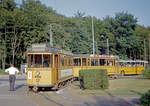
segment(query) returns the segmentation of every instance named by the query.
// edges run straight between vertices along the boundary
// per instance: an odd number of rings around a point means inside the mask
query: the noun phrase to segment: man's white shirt
[[[9,72],[9,75],[15,75],[15,72],[17,72],[18,74],[19,70],[18,69],[14,67],[11,67],[7,69],[6,68],[5,72]]]

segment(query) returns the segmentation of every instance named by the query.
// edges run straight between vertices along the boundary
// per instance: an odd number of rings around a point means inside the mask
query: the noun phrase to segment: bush
[[[148,67],[148,68],[144,70],[142,74],[143,74],[143,76],[149,79],[150,79],[150,67]]]
[[[9,73],[4,72],[6,71],[0,70],[0,75],[7,75]]]
[[[150,89],[149,91],[142,95],[140,99],[141,105],[144,106],[150,106]]]
[[[79,77],[80,85],[82,89],[86,88],[87,89],[105,89],[109,87],[109,83],[108,79],[107,70],[105,69],[87,69],[83,70],[80,70],[79,73]]]

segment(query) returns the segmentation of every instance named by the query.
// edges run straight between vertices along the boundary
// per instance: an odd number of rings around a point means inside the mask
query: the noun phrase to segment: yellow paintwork
[[[72,69],[72,67],[71,67],[62,68],[64,67],[58,69],[58,74],[57,73],[57,72],[55,68],[51,69],[53,68],[27,68],[27,85],[36,86],[44,86],[46,87],[54,85],[58,82],[62,82],[60,81],[67,79],[67,78],[60,78],[61,74],[61,70],[68,69]],[[28,71],[29,72],[33,73],[32,74],[32,79],[29,79]],[[37,78],[36,76],[36,72],[40,72],[40,74]],[[69,76],[68,78],[69,78],[74,76]],[[57,74],[58,76],[58,80],[57,78]]]
[[[119,59],[109,58],[111,57],[107,57],[103,58],[105,57],[99,58],[100,57],[95,58],[97,57],[91,58],[87,57],[86,60],[87,61],[85,66],[82,65],[82,59],[81,58],[83,57],[74,57],[74,59],[81,59],[81,66],[74,66],[73,68],[74,74],[73,72],[74,77],[79,77],[79,70],[84,69],[107,69],[107,72],[109,76],[119,75],[120,74],[118,60],[119,62]],[[116,63],[113,63],[116,65],[110,66],[109,65],[103,66],[94,66],[88,65],[88,60],[90,65],[91,63],[91,59],[112,59],[114,61],[115,59]]]
[[[146,68],[142,67],[120,67],[120,74],[122,70],[123,71],[124,71],[125,76],[126,75],[131,74],[129,75],[134,74],[142,74],[142,71]]]
[[[46,69],[40,68],[27,68],[27,83],[29,85],[44,86],[49,86],[55,83],[52,82],[52,73],[53,71],[49,68],[44,68]],[[32,77],[33,78],[29,79],[29,75],[28,74],[31,73],[32,73]],[[36,77],[36,72],[40,72],[41,73],[37,76]]]
[[[43,63],[44,61],[43,56],[39,59],[41,60],[40,67],[36,68],[34,68],[34,64],[33,66],[28,65],[30,66],[27,69],[27,85],[29,86],[46,87],[55,86],[53,85],[57,84],[62,81],[73,78],[73,73],[70,74],[68,71],[69,69],[72,72],[72,66],[69,64],[68,63],[63,65],[64,66],[59,65],[61,64],[60,58],[63,57],[64,59],[65,60],[70,61],[67,59],[72,59],[72,54],[62,50],[59,50],[55,48],[49,48],[47,45],[46,47],[42,45],[39,50],[35,47],[36,48],[32,47],[27,53],[27,55],[32,55],[31,54],[37,55],[37,54],[41,55],[46,54],[50,55],[50,53],[52,57],[51,59],[53,60],[49,60],[49,63],[52,65],[49,65],[49,68],[44,67]],[[28,63],[30,63],[30,61],[31,57],[28,56]],[[33,55],[33,65],[35,61],[35,59]],[[69,73],[69,75],[67,74]]]
[[[74,75],[73,73],[74,77],[79,77],[79,70],[84,69],[107,69],[108,76],[109,75],[119,75],[119,66],[81,66],[83,67],[78,66],[74,66],[73,68],[74,72]]]

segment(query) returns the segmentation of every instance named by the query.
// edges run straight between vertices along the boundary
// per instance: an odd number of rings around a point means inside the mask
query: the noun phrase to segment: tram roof
[[[105,58],[119,58],[119,56],[109,55],[98,55],[86,54],[73,54],[73,57],[93,57],[98,58],[96,57]]]
[[[73,55],[72,53],[64,50],[53,47],[48,46],[50,45],[44,44],[32,44],[32,46],[26,50],[28,51],[26,52],[40,53],[48,52],[51,53],[60,53],[64,54]]]

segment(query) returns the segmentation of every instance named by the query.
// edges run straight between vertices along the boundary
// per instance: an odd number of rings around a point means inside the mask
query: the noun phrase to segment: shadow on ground
[[[19,84],[21,85],[17,85],[15,88],[15,90],[17,90],[26,86],[25,84]]]
[[[118,96],[115,96],[110,93],[106,91],[105,91],[107,94],[107,96],[99,96],[95,95],[94,94],[93,99],[97,102],[95,103],[84,102],[84,105],[88,106],[92,106],[90,105],[95,106],[131,106],[140,105],[140,103],[139,99],[133,98],[132,98],[129,100],[125,100],[125,99]]]

